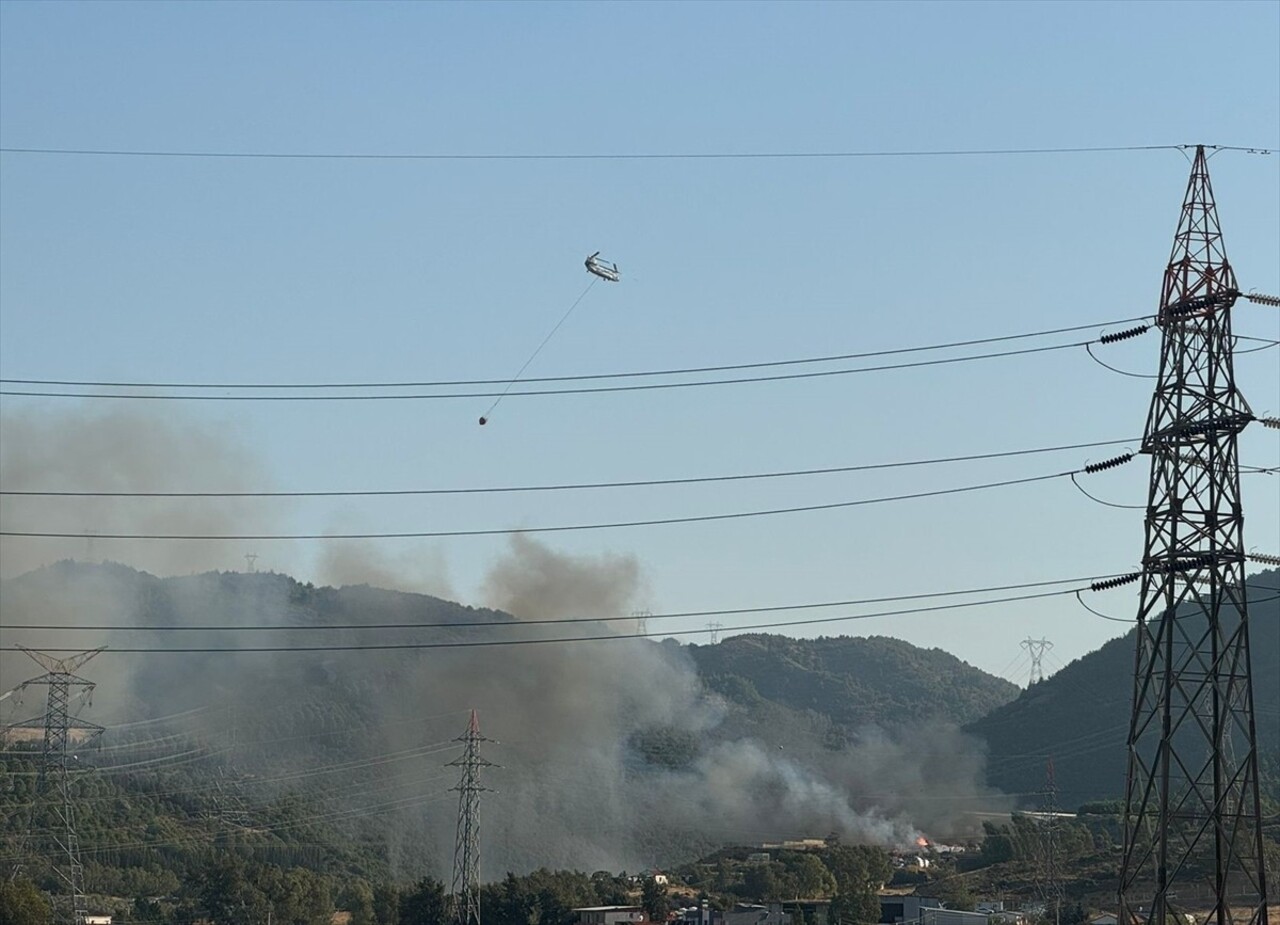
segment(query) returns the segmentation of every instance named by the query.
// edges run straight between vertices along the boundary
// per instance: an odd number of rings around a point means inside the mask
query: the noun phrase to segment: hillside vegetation
[[[1132,702],[1135,636],[1132,632],[1077,660],[967,727],[967,731],[985,740],[989,752],[988,781],[1005,792],[1035,792],[1044,786],[1046,760],[1052,756],[1060,799],[1067,806],[1122,796],[1126,772],[1126,740]],[[1280,573],[1272,569],[1249,578],[1251,652],[1259,749],[1267,753],[1280,749],[1280,623]]]

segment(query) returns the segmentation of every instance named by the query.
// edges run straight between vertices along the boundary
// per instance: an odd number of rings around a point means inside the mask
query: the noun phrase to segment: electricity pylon
[[[102,733],[103,727],[79,719],[69,713],[74,690],[78,690],[77,698],[88,699],[96,684],[77,676],[74,672],[101,652],[101,648],[59,658],[18,646],[47,672],[23,683],[18,690],[34,686],[48,686],[47,709],[43,716],[10,725],[5,729],[43,729],[43,739],[27,837],[37,817],[37,810],[47,806],[53,816],[47,831],[55,849],[50,861],[64,888],[63,894],[56,898],[55,920],[71,925],[82,925],[87,912],[83,874],[71,787],[71,773],[75,758],[69,752],[73,733],[79,733],[78,745],[84,746]]]
[[[1053,643],[1046,639],[1033,640],[1029,637],[1019,644],[1027,650],[1031,660],[1031,666],[1029,680],[1029,686],[1044,681],[1042,662],[1044,653],[1053,647]]]
[[[482,768],[497,766],[481,757],[479,747],[481,743],[493,741],[480,734],[477,711],[472,710],[467,731],[455,740],[465,744],[464,754],[445,766],[463,768],[459,785],[450,789],[459,793],[459,804],[451,894],[453,905],[453,921],[461,925],[480,925],[479,895],[480,891],[479,866],[479,815],[480,793],[492,791],[480,785],[480,772]]]
[[[1151,458],[1140,605],[1138,610],[1133,708],[1129,733],[1123,857],[1118,895],[1121,922],[1263,925],[1268,923],[1246,597],[1237,437],[1254,418],[1234,382],[1230,311],[1239,293],[1224,250],[1203,147],[1197,149],[1156,319],[1162,334],[1161,361],[1141,451]]]
[[[1059,877],[1059,809],[1053,759],[1049,758],[1046,764],[1046,780],[1041,799],[1042,826],[1040,831],[1043,881],[1042,895],[1046,903],[1052,906],[1054,923],[1060,922],[1062,899],[1062,888]]]

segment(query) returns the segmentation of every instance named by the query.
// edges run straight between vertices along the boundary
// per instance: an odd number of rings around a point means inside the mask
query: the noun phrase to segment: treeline
[[[670,886],[621,874],[541,869],[481,886],[480,903],[486,925],[572,925],[575,908],[598,905],[641,905],[653,919],[663,920],[676,903],[673,896],[723,909],[738,901],[787,901],[797,899],[828,899],[844,919],[874,922],[879,912],[876,894],[892,874],[888,854],[877,848],[834,845],[821,852],[783,852],[767,861],[735,862],[726,857],[688,866],[673,874]],[[443,882],[427,877],[410,886],[260,862],[229,850],[212,857],[172,892],[161,896],[139,894],[109,910],[124,920],[155,925],[262,925],[329,925],[335,911],[350,913],[350,925],[437,925],[450,917],[450,896]],[[52,916],[48,896],[28,878],[16,878],[0,886],[0,920],[7,925],[49,925]]]

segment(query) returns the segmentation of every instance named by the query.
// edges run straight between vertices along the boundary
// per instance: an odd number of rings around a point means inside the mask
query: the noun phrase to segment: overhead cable
[[[827,503],[760,510],[625,521],[525,527],[483,528],[456,530],[308,534],[169,534],[94,532],[93,540],[230,541],[334,540],[434,538],[573,532],[580,531],[674,525],[723,521],[851,508],[886,503],[952,495],[1047,481],[1077,474],[1083,470],[1069,470],[1050,474],[997,481],[959,487]],[[0,536],[35,538],[68,538],[83,539],[84,534],[74,532],[0,529]]]
[[[745,363],[605,373],[518,378],[521,383],[549,383],[638,378],[727,372],[837,362],[960,348],[1051,336],[1147,319],[1148,315],[1134,318],[949,342],[860,352]],[[314,390],[394,388],[436,388],[510,384],[512,379],[477,379],[406,381],[349,381],[273,383],[225,382],[178,382],[0,378],[1,384],[80,387],[246,390]]]
[[[596,161],[689,160],[796,160],[961,157],[1108,153],[1182,150],[1195,146],[1180,144],[1153,145],[1134,145],[868,150],[788,151],[728,151],[694,152],[688,151],[589,153],[556,152],[538,153],[456,152],[452,153],[400,152],[329,152],[174,149],[150,149],[14,146],[0,147],[1,154],[107,157],[214,159],[397,161]],[[1263,154],[1273,153],[1268,149],[1257,147],[1205,145],[1206,149]]]
[[[49,489],[15,490],[0,488],[0,496],[31,497],[170,498],[243,498],[364,497],[430,495],[454,495],[582,490],[661,486],[770,479],[892,469],[986,460],[1126,444],[1134,440],[1111,440],[1075,444],[926,459],[819,468],[711,476],[680,477],[665,479],[630,480],[513,486],[489,486],[462,488],[436,488],[294,491],[138,491],[120,490],[98,491]]]
[[[647,391],[823,378],[856,374],[938,366],[1042,353],[1086,346],[1092,341],[1078,341],[1069,343],[911,362],[841,369],[758,376],[573,388],[504,390],[495,392],[400,393],[307,395],[288,394],[252,395],[119,393],[0,389],[0,396],[26,397],[110,399],[114,400],[272,402],[439,400],[575,395]]]
[[[366,651],[389,651],[478,648],[594,642],[612,642],[659,637],[701,635],[707,632],[705,627],[638,633],[516,639],[459,640],[435,642],[310,645],[154,647],[112,647],[105,649],[104,654],[183,654]],[[829,624],[887,617],[912,615],[1042,599],[1073,594],[1078,590],[1087,590],[1087,586],[1079,589],[1072,588],[996,598],[869,613],[750,624],[730,628],[736,632],[809,625]],[[46,646],[42,651],[49,652],[79,651]],[[0,651],[18,651],[14,646],[0,646]]]
[[[542,625],[625,622],[632,622],[635,618],[629,615],[609,616],[465,621],[440,623],[403,622],[385,623],[307,624],[263,624],[241,625],[215,624],[194,625],[60,624],[4,623],[3,627],[8,630],[83,631],[263,631],[318,630],[460,629],[483,627],[508,627],[515,628]],[[645,615],[646,620],[738,615],[889,603],[903,601],[982,594],[1092,581],[1096,584],[1104,584],[1109,579],[1086,576],[1006,585],[870,598],[706,610],[691,610]]]

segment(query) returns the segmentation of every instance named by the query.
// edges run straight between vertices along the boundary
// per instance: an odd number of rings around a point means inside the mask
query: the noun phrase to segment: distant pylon
[[[632,613],[632,616],[635,621],[635,629],[636,635],[641,636],[647,635],[647,619],[652,615],[651,611],[645,610],[640,610]]]
[[[712,646],[718,644],[719,638],[719,630],[723,628],[721,623],[717,622],[710,622],[707,624],[707,628],[709,635],[709,641]]]
[[[54,817],[47,833],[57,850],[50,860],[57,876],[64,884],[64,893],[55,897],[55,920],[70,925],[82,925],[87,914],[83,877],[70,777],[74,757],[68,753],[73,731],[83,734],[77,744],[83,746],[102,733],[102,727],[79,719],[69,714],[73,688],[79,690],[79,698],[88,699],[96,684],[79,677],[74,672],[101,652],[100,648],[61,658],[18,646],[47,672],[25,682],[17,690],[35,686],[48,686],[47,710],[43,716],[8,725],[6,729],[43,729],[41,755],[28,825],[28,838],[38,810],[47,807]]]
[[[1062,894],[1059,867],[1059,809],[1053,759],[1049,758],[1046,763],[1046,778],[1041,797],[1041,810],[1043,817],[1041,831],[1041,848],[1043,863],[1043,884],[1042,892],[1045,902],[1052,905],[1055,924],[1060,920]]]
[[[464,754],[445,766],[463,768],[459,785],[450,789],[459,793],[459,802],[451,896],[453,907],[452,920],[459,925],[480,925],[479,840],[480,836],[479,795],[484,792],[494,792],[480,785],[480,770],[486,767],[498,767],[480,756],[479,747],[482,742],[493,742],[480,734],[477,713],[473,708],[467,731],[455,740],[465,744]]]
[[[1234,381],[1230,311],[1239,293],[1224,249],[1203,146],[1197,148],[1171,258],[1165,273],[1157,324],[1162,332],[1161,360],[1141,450],[1151,457],[1140,604],[1137,619],[1133,708],[1129,732],[1123,855],[1118,894],[1120,923],[1265,925],[1268,921],[1244,568],[1243,523],[1237,450],[1237,436],[1254,418]]]
[[[256,572],[256,561],[259,555],[252,553],[248,553],[243,556],[246,561],[247,573],[252,574]]]
[[[1035,684],[1044,680],[1042,661],[1044,653],[1053,647],[1053,643],[1045,638],[1035,640],[1028,637],[1019,644],[1027,650],[1031,660],[1031,666],[1029,684]]]

